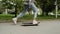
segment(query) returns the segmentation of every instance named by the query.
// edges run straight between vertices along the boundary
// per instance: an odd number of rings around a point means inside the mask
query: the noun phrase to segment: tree
[[[57,0],[58,4],[57,2],[58,6],[58,10],[60,10],[60,0]]]
[[[21,11],[23,7],[23,3],[22,0],[3,0],[2,2],[4,7],[6,8],[4,9],[11,9],[15,8],[15,13],[14,11],[15,15],[15,17],[19,8],[19,11]]]
[[[48,13],[54,10],[55,8],[55,4],[54,6],[55,0],[40,0],[40,6],[42,10],[42,15],[45,15],[43,14],[48,15]]]

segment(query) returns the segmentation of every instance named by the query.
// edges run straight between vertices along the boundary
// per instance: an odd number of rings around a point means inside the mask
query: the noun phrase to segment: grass
[[[0,14],[0,20],[9,20],[15,15],[10,14],[6,15],[7,14]]]
[[[3,20],[10,20],[15,16],[11,14],[4,15],[6,14],[0,14],[0,21]],[[55,16],[50,16],[52,15],[48,16],[42,16],[38,15],[37,20],[45,20],[52,19],[56,19]],[[21,18],[18,19],[22,20],[32,20],[33,19],[33,15],[26,15]],[[60,19],[60,17],[59,15],[57,19]]]

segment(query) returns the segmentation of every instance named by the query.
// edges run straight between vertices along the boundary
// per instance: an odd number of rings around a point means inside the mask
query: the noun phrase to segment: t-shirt
[[[28,4],[34,2],[34,0],[23,0],[24,4]]]

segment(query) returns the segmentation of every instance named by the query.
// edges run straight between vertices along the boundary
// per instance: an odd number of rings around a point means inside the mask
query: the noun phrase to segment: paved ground
[[[40,26],[21,26],[21,24],[19,22],[17,25],[13,25],[13,23],[0,23],[0,34],[60,34],[60,20],[49,20],[51,21],[47,20],[49,21],[40,21],[42,22],[38,25]]]

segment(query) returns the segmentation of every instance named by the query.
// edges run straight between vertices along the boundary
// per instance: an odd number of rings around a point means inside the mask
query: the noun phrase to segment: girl
[[[23,0],[25,5],[25,6],[22,12],[18,15],[16,16],[18,17],[13,18],[13,22],[16,24],[17,24],[17,20],[20,16],[20,18],[23,17],[23,16],[26,12],[28,9],[29,8],[31,8],[34,12],[34,14],[33,23],[30,24],[38,25],[38,22],[36,21],[38,9],[35,5],[34,2],[34,0]]]

